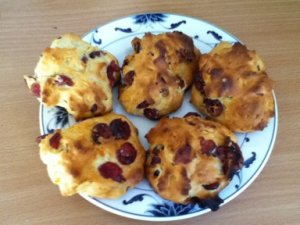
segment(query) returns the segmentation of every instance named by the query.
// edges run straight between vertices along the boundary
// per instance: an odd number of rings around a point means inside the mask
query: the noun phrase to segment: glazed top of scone
[[[111,88],[119,79],[119,69],[117,59],[109,53],[98,49],[85,42],[78,36],[74,34],[66,34],[59,37],[52,42],[50,47],[46,48],[43,52],[36,67],[34,76],[24,76],[25,80],[32,93],[44,104],[49,107],[58,106],[64,107],[71,114],[77,119],[81,119],[98,115],[111,111],[112,107],[112,92]]]
[[[62,130],[57,130],[53,133],[39,138],[40,155],[41,159],[47,166],[48,173],[53,183],[59,186],[60,190],[63,195],[72,195],[76,193],[87,194],[94,197],[112,198],[116,198],[126,193],[128,189],[136,185],[143,178],[144,170],[145,151],[139,140],[136,128],[133,125],[125,116],[110,113],[103,116],[87,119]]]
[[[165,115],[177,109],[182,103],[184,91],[191,84],[193,77],[197,70],[197,63],[199,56],[199,51],[194,47],[193,40],[188,36],[180,32],[173,32],[171,33],[164,33],[156,35],[147,32],[142,39],[138,38],[134,38],[132,42],[134,53],[126,57],[123,66],[123,84],[120,90],[120,100],[126,111],[133,114],[144,115],[150,119],[158,119],[163,115]],[[155,111],[152,116],[146,112],[150,110]]]
[[[183,118],[162,118],[157,125],[149,131],[146,137],[150,144],[150,148],[147,160],[147,176],[151,184],[158,193],[165,198],[180,203],[185,203],[189,202],[193,199],[203,200],[213,198],[226,186],[233,176],[241,167],[243,163],[243,158],[235,136],[228,128],[216,122],[203,119],[194,113],[190,113]]]
[[[263,61],[255,51],[248,50],[245,45],[238,43],[231,44],[226,42],[222,42],[207,54],[203,54],[199,63],[200,73],[195,76],[195,87],[193,91],[192,101],[200,111],[204,112],[213,119],[217,120],[227,126],[234,131],[249,131],[262,129],[266,126],[268,119],[274,115],[274,100],[272,94],[274,83],[267,75]]]

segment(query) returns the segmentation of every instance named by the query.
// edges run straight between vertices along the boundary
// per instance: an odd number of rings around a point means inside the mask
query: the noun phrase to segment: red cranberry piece
[[[61,86],[65,85],[69,86],[73,86],[74,84],[71,78],[65,75],[59,75],[57,80],[54,82],[58,85]]]
[[[182,90],[185,86],[185,84],[184,79],[183,81],[181,77],[177,75],[176,78],[176,82]]]
[[[151,160],[150,165],[153,166],[153,165],[161,163],[161,160],[159,156],[153,156]]]
[[[135,53],[139,53],[141,49],[141,45],[140,40],[139,38],[135,38],[132,42],[133,50],[134,48]]]
[[[146,100],[138,104],[136,108],[141,109],[148,107],[150,105],[148,101]]]
[[[205,154],[209,155],[213,153],[212,152],[216,147],[216,145],[214,141],[213,140],[209,140],[201,139],[200,143],[201,145],[201,151]]]
[[[121,119],[116,119],[112,121],[109,126],[112,132],[112,135],[117,139],[122,139],[127,140],[130,136],[131,132],[130,127],[126,121],[122,121]]]
[[[201,119],[201,115],[195,112],[188,112],[185,116],[184,114],[184,118],[191,116],[193,116],[200,117]]]
[[[137,152],[133,145],[130,143],[124,143],[121,147],[117,152],[117,158],[121,164],[128,165],[134,162],[135,159],[137,155]]]
[[[192,150],[190,144],[189,146],[188,144],[184,146],[177,150],[176,154],[174,158],[174,162],[178,164],[181,163],[185,164],[190,162],[192,160],[191,157]]]
[[[213,190],[218,188],[219,186],[219,182],[215,182],[210,184],[205,185],[201,185],[207,190]]]
[[[91,108],[91,111],[94,115],[96,113],[98,108],[97,104],[93,104]]]
[[[223,70],[218,68],[213,68],[210,72],[213,78],[215,78],[223,74]]]
[[[60,145],[61,135],[59,131],[57,132],[49,139],[49,143],[52,148],[57,149],[58,149],[59,145]]]
[[[125,181],[125,180],[122,174],[122,169],[115,163],[111,162],[107,162],[99,166],[98,170],[103,177],[108,179],[109,178],[117,182],[120,182]]]
[[[103,123],[99,123],[95,125],[92,130],[92,138],[95,143],[100,144],[99,138],[101,137],[106,138],[106,139],[111,137],[112,136],[112,132],[110,128],[107,124]]]
[[[204,99],[204,103],[207,111],[210,116],[216,117],[220,115],[223,111],[223,106],[221,102],[219,100],[215,99],[214,100],[212,99]]]
[[[107,71],[107,75],[110,82],[110,86],[113,87],[116,83],[116,78],[114,76],[114,72],[119,72],[120,70],[119,66],[117,64],[113,59],[109,65],[108,64]]]
[[[157,109],[151,108],[145,108],[143,113],[145,117],[151,120],[158,120],[162,117],[161,116],[158,111]]]
[[[89,57],[93,59],[97,57],[100,57],[102,53],[99,49],[98,51],[94,51],[89,54]]]
[[[40,88],[40,84],[38,83],[33,83],[31,86],[31,90],[32,94],[36,97],[40,97],[41,89]]]
[[[126,73],[124,77],[124,82],[126,86],[128,86],[132,85],[133,81],[134,81],[135,71],[130,71]]]
[[[202,95],[206,95],[205,94],[204,86],[205,88],[205,83],[203,79],[202,73],[200,72],[196,74],[194,79],[194,83],[197,90],[199,90]]]
[[[89,59],[85,56],[84,55],[81,59],[82,62],[86,64],[88,60]]]
[[[45,135],[41,135],[36,138],[36,143],[40,144],[39,143],[49,134],[43,134]]]
[[[155,176],[153,177],[158,177],[160,173],[160,171],[159,170],[155,170],[153,175]]]
[[[129,60],[127,59],[126,58],[123,62],[122,68],[123,68],[129,64]]]
[[[231,179],[236,172],[241,169],[241,168],[243,164],[243,158],[242,154],[238,145],[230,140],[230,142],[226,144],[228,146],[220,146],[216,148],[216,155],[220,160],[223,164],[223,171],[226,176],[230,179]]]

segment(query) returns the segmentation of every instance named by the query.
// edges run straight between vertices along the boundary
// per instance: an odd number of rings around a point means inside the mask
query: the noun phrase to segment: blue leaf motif
[[[115,31],[120,31],[126,33],[132,33],[132,29],[130,28],[121,28],[117,27],[116,26]]]
[[[244,164],[245,168],[249,168],[252,163],[253,165],[253,163],[256,159],[256,153],[254,152],[250,153],[252,154],[252,156],[246,160],[245,159]]]
[[[173,23],[169,26],[171,27],[167,29],[174,29],[178,27],[182,24],[186,24],[186,22],[187,21],[184,20],[180,21],[176,23]]]
[[[180,215],[184,215],[190,212],[194,208],[194,204],[192,204],[184,205],[171,202],[165,202],[162,204],[152,204],[153,209],[146,211],[148,212],[155,216],[159,217],[176,216]]]
[[[221,41],[222,40],[222,36],[217,33],[217,32],[209,30],[208,32],[207,30],[207,34],[211,34],[216,40]]]
[[[66,126],[64,125],[67,125],[69,121],[68,114],[68,113],[63,107],[57,106],[56,107],[57,110],[55,114],[56,122],[55,121],[56,126],[62,127],[62,128]]]
[[[92,35],[92,42],[98,45],[99,45],[103,42],[102,41],[100,38],[96,38],[96,33],[97,35],[98,31],[99,30],[95,29]]]
[[[138,201],[142,201],[144,200],[144,196],[147,196],[152,197],[147,194],[140,194],[138,195],[137,195],[133,197],[127,201],[128,200],[123,200],[123,204],[125,205],[132,204],[134,202]]]
[[[167,17],[166,15],[159,13],[156,13],[152,14],[141,14],[134,16],[134,20],[135,22],[133,23],[138,24],[145,24],[149,22],[153,23],[160,22],[164,22],[166,17]]]

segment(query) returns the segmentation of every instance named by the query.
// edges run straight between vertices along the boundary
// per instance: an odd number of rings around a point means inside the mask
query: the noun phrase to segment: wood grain
[[[149,1],[127,0],[122,1],[106,0],[74,1],[0,0],[0,103],[0,133],[1,147],[0,180],[0,224],[8,225],[15,224],[29,225],[68,224],[73,225],[106,224],[150,224],[152,223],[130,220],[107,212],[95,207],[78,196],[66,198],[61,197],[56,187],[50,183],[44,166],[39,159],[37,147],[33,140],[39,134],[38,113],[38,103],[27,91],[22,76],[24,74],[31,74],[41,51],[48,45],[53,38],[63,33],[71,31],[82,35],[90,30],[107,22],[127,15],[146,12],[166,12],[183,14],[204,19],[214,23],[237,36],[247,44],[249,48],[256,49],[264,59],[269,74],[276,82],[276,93],[279,110],[279,131],[274,150],[269,161],[259,177],[255,181],[244,193],[216,212],[183,221],[171,222],[167,224],[204,224],[208,225],[223,224],[238,225],[242,224],[253,225],[300,225],[300,147],[299,143],[300,129],[299,117],[300,113],[300,60],[300,2],[295,0],[275,0],[261,1],[257,0],[239,1],[235,0],[225,1],[214,0],[166,1],[153,0]]]

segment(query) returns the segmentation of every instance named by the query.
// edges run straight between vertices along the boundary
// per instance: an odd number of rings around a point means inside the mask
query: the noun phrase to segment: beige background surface
[[[73,225],[88,224],[150,224],[150,223],[131,220],[110,213],[95,207],[78,196],[66,198],[61,197],[56,187],[50,183],[44,166],[39,159],[37,146],[34,141],[39,132],[38,117],[38,104],[25,87],[22,75],[32,73],[39,55],[52,39],[63,33],[72,31],[81,35],[93,28],[109,21],[129,14],[160,11],[183,14],[204,19],[216,24],[240,38],[251,48],[257,50],[263,58],[267,66],[267,71],[276,82],[276,92],[279,108],[279,131],[274,150],[269,161],[259,177],[255,181],[244,193],[216,212],[183,221],[171,222],[167,224],[242,225],[258,225],[262,224],[275,225],[300,225],[300,122],[300,41],[300,2],[279,0],[265,1],[258,0],[240,1],[235,0],[227,1],[154,1],[117,1],[111,0],[61,1],[16,1],[0,0],[0,138],[1,142],[0,185],[0,224],[31,224],[68,224]]]

